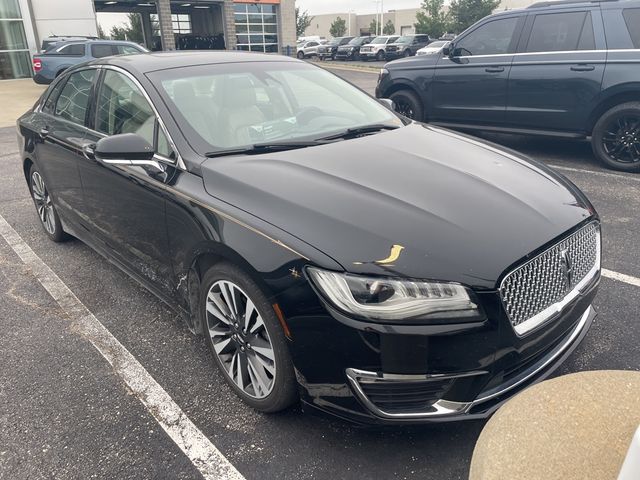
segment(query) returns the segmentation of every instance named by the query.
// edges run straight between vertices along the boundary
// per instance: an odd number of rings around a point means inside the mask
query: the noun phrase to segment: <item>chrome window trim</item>
[[[183,159],[166,127],[166,126],[159,113],[155,105],[149,96],[147,91],[137,79],[136,77],[126,70],[120,67],[112,65],[100,65],[97,67],[106,70],[112,70],[122,74],[134,83],[141,92],[143,96],[147,101],[153,110],[157,120],[174,152],[175,152],[177,157],[175,161],[170,160],[170,164],[175,165],[182,170],[186,170],[186,166]]]
[[[518,325],[514,326],[509,321],[518,337],[522,337],[532,332],[538,327],[554,319],[572,302],[582,294],[587,287],[591,285],[598,276],[600,272],[601,262],[601,231],[598,222],[590,222],[574,233],[584,229],[591,225],[596,225],[596,260],[594,265],[580,282],[561,300],[549,306],[542,311]],[[555,244],[526,262],[519,265],[508,273],[503,279],[500,284],[499,291],[502,292],[504,283],[511,274],[531,263],[561,242],[572,236],[573,234],[565,237]],[[500,293],[501,301],[506,301]]]
[[[633,49],[607,49],[585,50],[556,51],[526,52],[511,53],[503,54],[481,55],[459,56],[453,58],[463,59],[480,58],[508,57],[540,55],[554,55],[558,54],[581,53],[612,53],[635,52],[640,52],[640,49],[631,48]]]
[[[360,386],[359,379],[365,379],[372,381],[381,381],[394,379],[399,380],[440,380],[452,378],[459,378],[481,374],[487,372],[472,372],[455,375],[410,375],[382,374],[350,368],[346,369],[346,376],[357,397],[371,413],[381,418],[401,420],[423,419],[452,416],[465,414],[475,406],[500,396],[526,382],[543,370],[564,353],[579,336],[587,325],[590,318],[593,313],[593,307],[589,305],[574,328],[564,341],[560,344],[545,358],[524,376],[514,378],[499,390],[478,398],[470,402],[459,402],[442,399],[433,404],[430,411],[402,413],[392,413],[381,410],[370,401]]]

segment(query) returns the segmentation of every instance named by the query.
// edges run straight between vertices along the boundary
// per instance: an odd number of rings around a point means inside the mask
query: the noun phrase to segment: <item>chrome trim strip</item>
[[[545,323],[551,321],[559,315],[565,307],[581,295],[584,291],[597,277],[600,272],[601,260],[601,233],[599,224],[593,222],[583,226],[580,230],[586,228],[590,225],[597,224],[596,237],[597,237],[596,252],[596,262],[592,268],[578,284],[561,300],[549,306],[542,311],[530,318],[514,327],[512,326],[516,334],[521,337],[531,332],[536,328]],[[509,276],[514,272],[534,261],[549,250],[557,245],[556,243],[548,249],[524,263],[518,266],[504,277],[498,290],[502,292],[504,283]],[[571,236],[569,235],[558,242],[559,243]],[[501,300],[504,301],[501,293]]]
[[[458,402],[441,399],[433,404],[430,411],[403,413],[392,413],[383,411],[372,403],[367,397],[360,385],[360,381],[369,382],[380,382],[398,380],[439,380],[465,377],[487,373],[482,371],[456,375],[408,375],[386,374],[360,370],[350,368],[346,369],[347,378],[357,396],[368,410],[376,416],[387,419],[424,419],[460,415],[465,414],[473,407],[504,394],[529,380],[547,367],[567,350],[572,343],[577,339],[587,324],[589,319],[593,312],[591,304],[585,311],[572,331],[563,342],[559,345],[540,363],[532,370],[522,377],[517,377],[497,391],[469,402]]]

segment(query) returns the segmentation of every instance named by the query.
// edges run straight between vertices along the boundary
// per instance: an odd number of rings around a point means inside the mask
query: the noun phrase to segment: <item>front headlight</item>
[[[386,278],[367,277],[345,273],[341,273],[308,267],[307,271],[313,283],[320,291],[326,300],[336,308],[349,315],[372,320],[392,321],[398,323],[405,321],[435,319],[445,321],[473,321],[479,319],[480,313],[472,292],[462,285],[455,283],[415,281]]]
[[[378,82],[379,84],[389,73],[389,72],[386,68],[382,68],[379,73]]]

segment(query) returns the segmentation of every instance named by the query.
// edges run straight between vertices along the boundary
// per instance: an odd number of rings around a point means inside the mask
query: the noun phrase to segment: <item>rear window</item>
[[[85,55],[85,44],[70,44],[72,45],[67,45],[60,48],[56,51],[57,54],[64,55],[81,56]]]
[[[634,48],[640,48],[640,8],[636,8],[632,9],[623,9],[623,16],[633,44]]]
[[[595,43],[590,12],[571,12],[567,13],[542,14],[536,16],[532,29],[526,51],[533,52],[588,50],[595,49]]]

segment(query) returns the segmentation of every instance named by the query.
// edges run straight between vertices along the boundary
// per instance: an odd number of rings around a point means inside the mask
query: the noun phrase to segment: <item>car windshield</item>
[[[275,142],[314,141],[352,129],[373,125],[398,128],[404,124],[397,116],[368,95],[336,76],[318,67],[296,62],[263,62],[195,66],[152,72],[149,76],[160,92],[192,146],[201,152],[212,152]]]
[[[441,47],[448,42],[446,41],[436,41],[427,45],[427,48],[436,48]]]
[[[414,37],[412,36],[401,36],[397,41],[396,39],[396,43],[410,43],[412,42]]]
[[[336,46],[340,45],[342,39],[340,38],[336,38],[332,40],[327,44],[331,46]]]

